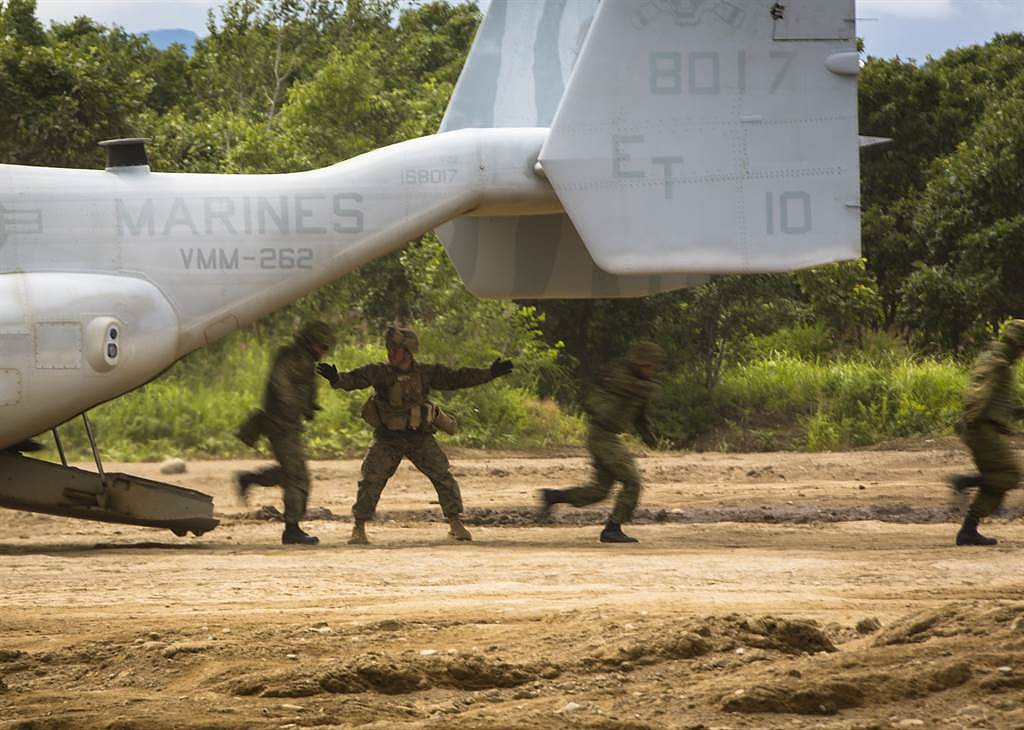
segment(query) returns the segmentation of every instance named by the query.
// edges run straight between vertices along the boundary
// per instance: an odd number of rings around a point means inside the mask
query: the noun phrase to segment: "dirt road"
[[[273,490],[260,491],[247,509],[232,500],[229,476],[255,462],[192,462],[186,475],[166,479],[214,494],[222,525],[202,538],[177,539],[171,533],[1,511],[0,526],[0,728],[234,728],[341,727],[834,728],[943,727],[1024,728],[1024,498],[1012,495],[1006,516],[984,526],[1002,541],[997,548],[954,548],[952,542],[963,505],[951,503],[940,477],[965,465],[966,455],[951,442],[932,442],[916,450],[820,454],[662,454],[639,459],[647,483],[640,520],[628,529],[643,542],[619,547],[596,542],[603,511],[562,509],[548,525],[534,519],[534,491],[541,486],[567,486],[587,477],[583,455],[528,456],[463,453],[452,459],[467,505],[472,544],[450,543],[428,482],[404,464],[385,493],[369,547],[345,545],[359,461],[315,462],[312,530],[324,541],[317,549],[280,546],[280,523],[264,519],[281,500]],[[155,464],[107,466],[159,478]]]

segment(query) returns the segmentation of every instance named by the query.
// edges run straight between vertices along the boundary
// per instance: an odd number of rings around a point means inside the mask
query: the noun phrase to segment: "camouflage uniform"
[[[319,352],[326,351],[333,343],[333,337],[325,324],[314,322],[303,327],[293,343],[279,349],[275,355],[263,400],[263,409],[252,414],[239,430],[239,438],[252,446],[261,434],[267,437],[278,466],[239,475],[239,482],[243,493],[249,485],[271,486],[280,485],[283,491],[285,523],[295,525],[305,516],[310,488],[310,479],[307,467],[303,437],[303,421],[312,420],[319,407],[316,400],[316,365]]]
[[[321,365],[321,374],[331,382],[332,388],[346,390],[373,388],[374,392],[363,407],[363,416],[375,429],[373,438],[363,462],[353,514],[358,525],[372,519],[383,489],[403,458],[408,458],[434,485],[443,514],[450,520],[457,519],[464,509],[459,486],[451,472],[448,460],[435,439],[437,407],[428,400],[431,389],[452,390],[482,385],[511,370],[511,362],[498,360],[489,368],[451,368],[438,364],[421,364],[411,357],[418,347],[418,340],[410,330],[391,328],[385,337],[389,347],[403,347],[409,352],[410,368],[402,370],[389,363],[370,364],[347,372],[337,372],[333,367]]]
[[[594,471],[591,481],[585,485],[565,490],[543,490],[544,509],[563,501],[579,508],[606,499],[616,480],[622,484],[605,531],[621,534],[620,525],[631,520],[639,500],[641,479],[634,460],[621,440],[620,434],[634,427],[648,447],[656,444],[648,412],[659,391],[659,385],[637,373],[639,367],[661,368],[665,354],[656,343],[640,340],[633,343],[625,360],[613,363],[601,375],[586,401],[586,408],[589,418],[587,441]],[[634,541],[630,539],[604,541]]]
[[[1021,412],[1014,386],[1014,365],[1024,347],[1024,320],[1011,320],[1004,328],[1001,338],[995,342],[975,361],[965,397],[962,417],[960,421],[961,437],[970,451],[979,470],[979,474],[954,477],[953,484],[959,490],[975,486],[979,489],[969,509],[964,528],[958,536],[958,544],[995,544],[989,537],[983,542],[969,540],[977,534],[977,521],[998,511],[1007,492],[1017,487],[1021,477],[1021,469],[1004,435],[1013,433],[1013,424]]]

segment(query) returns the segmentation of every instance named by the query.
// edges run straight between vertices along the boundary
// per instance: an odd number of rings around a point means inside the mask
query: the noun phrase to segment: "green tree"
[[[141,131],[135,123],[155,85],[149,74],[149,66],[159,52],[145,39],[128,34],[120,29],[106,29],[85,18],[80,18],[68,24],[54,24],[42,43],[22,41],[20,36],[10,37],[0,46],[0,94],[5,99],[0,111],[0,127],[9,132],[0,138],[0,160],[13,163],[78,167],[99,167],[105,156],[95,143],[103,139],[138,135]],[[19,3],[22,12],[33,3]],[[20,19],[19,28],[27,21]]]
[[[7,0],[7,2],[0,1],[0,39],[8,42],[13,41],[29,46],[37,46],[46,44],[45,32],[35,16],[37,5],[36,0]]]
[[[801,290],[808,301],[816,321],[822,322],[840,339],[846,339],[860,343],[866,330],[878,323],[882,315],[882,300],[873,276],[866,270],[866,260],[860,259],[821,266],[798,272],[796,278]]]
[[[979,318],[979,296],[992,283],[984,278],[968,278],[957,275],[948,265],[927,265],[919,262],[914,271],[907,279],[901,291],[901,300],[897,313],[897,323],[905,328],[912,343],[920,350],[931,353],[960,351],[964,345],[978,344],[983,338],[983,324]]]
[[[738,353],[743,341],[751,335],[764,334],[796,320],[800,314],[800,307],[795,298],[791,278],[783,275],[730,275],[714,277],[707,283],[695,288],[679,306],[678,328],[689,336],[705,388],[711,391],[718,384],[723,367],[730,356]]]

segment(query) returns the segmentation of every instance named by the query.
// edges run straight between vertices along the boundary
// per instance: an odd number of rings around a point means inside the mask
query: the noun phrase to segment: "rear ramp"
[[[0,453],[0,506],[16,509],[105,522],[169,529],[180,537],[190,532],[198,536],[216,527],[220,522],[213,517],[213,502],[210,496],[197,491],[121,473],[107,473],[102,477],[96,473],[8,453]]]

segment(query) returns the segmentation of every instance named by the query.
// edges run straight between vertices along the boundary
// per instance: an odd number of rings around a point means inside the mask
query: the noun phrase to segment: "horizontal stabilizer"
[[[597,267],[568,217],[562,214],[515,217],[462,217],[444,225],[438,232],[446,244],[449,255],[468,289],[479,297],[534,299],[569,298],[608,298],[639,297],[698,285],[706,280],[705,276],[689,274],[654,275],[611,275]]]
[[[746,272],[790,270],[859,256],[859,171],[856,96],[857,63],[853,0],[791,0],[781,3],[729,0],[666,2],[658,0],[607,0],[599,6],[541,152],[544,171],[598,267],[617,275],[681,272]]]
[[[859,146],[862,148],[888,144],[894,142],[893,138],[859,135]]]

